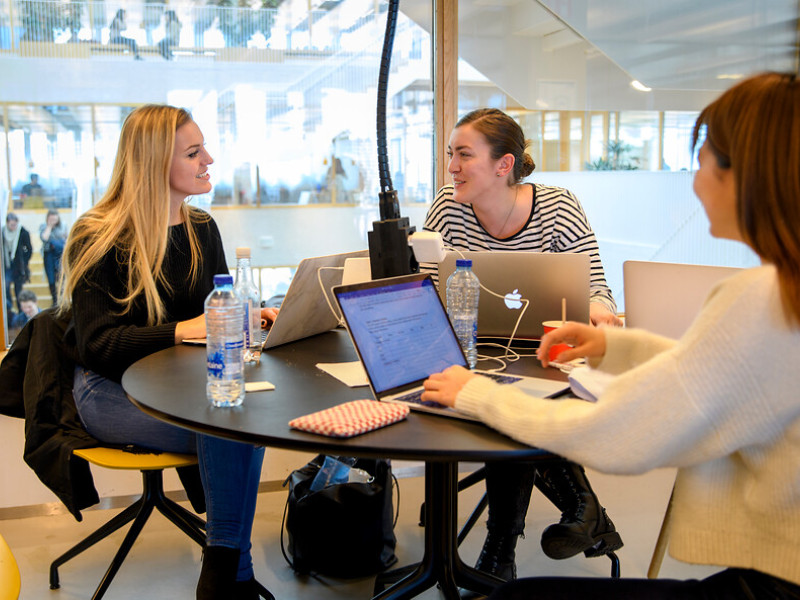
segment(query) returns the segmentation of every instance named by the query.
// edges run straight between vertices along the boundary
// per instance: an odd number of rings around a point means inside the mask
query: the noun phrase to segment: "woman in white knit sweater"
[[[578,400],[538,400],[454,366],[426,381],[424,399],[450,405],[519,440],[550,450],[575,461],[608,473],[635,474],[659,467],[679,467],[674,494],[670,554],[684,562],[725,567],[719,573],[701,581],[526,578],[497,588],[492,598],[783,598],[800,598],[800,370],[796,364],[800,351],[800,84],[794,74],[762,73],[736,85],[701,112],[694,130],[694,146],[704,134],[693,188],[703,204],[714,237],[743,241],[762,257],[763,266],[745,271],[719,284],[686,334],[678,342],[642,331],[592,327],[572,322],[544,337],[538,355],[545,366],[550,345],[565,341],[574,347],[559,356],[563,361],[585,356],[593,368],[616,375],[595,404]]]

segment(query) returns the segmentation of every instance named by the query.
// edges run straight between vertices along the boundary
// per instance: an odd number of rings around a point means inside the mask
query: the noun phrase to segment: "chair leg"
[[[178,504],[163,495],[159,495],[155,501],[155,506],[159,511],[163,515],[185,533],[189,537],[201,546],[205,544],[206,539],[205,532],[205,522],[201,519]]]
[[[662,522],[647,574],[647,578],[652,579],[658,578],[659,571],[667,548],[672,517],[672,506],[674,494],[674,487],[673,487]]]
[[[124,539],[102,579],[91,600],[100,600],[106,592],[118,570],[121,566],[147,520],[152,512],[153,508],[152,500],[147,499],[143,504],[141,510],[133,522]]]
[[[140,511],[144,501],[144,497],[140,497],[135,503],[128,507],[121,513],[110,520],[56,559],[51,563],[50,570],[50,589],[58,589],[60,586],[58,572],[58,567],[113,533],[134,519]]]
[[[608,552],[607,555],[611,561],[612,564],[611,569],[611,578],[620,578],[621,574],[619,557],[618,559],[617,555],[613,552]]]
[[[50,589],[57,589],[59,585],[58,567],[116,531],[129,522],[133,522],[91,600],[100,600],[107,590],[149,517],[155,508],[201,546],[205,543],[204,521],[164,495],[162,470],[142,471],[143,481],[143,492],[141,497],[133,504],[51,563],[50,572]]]
[[[488,494],[484,493],[481,499],[472,512],[457,536],[457,544],[460,545],[472,529],[479,519],[481,515],[488,505]]]

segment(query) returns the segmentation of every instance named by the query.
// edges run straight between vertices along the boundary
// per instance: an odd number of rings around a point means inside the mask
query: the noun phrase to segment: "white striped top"
[[[513,251],[589,253],[591,257],[590,278],[590,301],[603,303],[612,313],[616,313],[616,304],[606,282],[597,241],[580,203],[571,192],[563,188],[528,183],[533,187],[533,203],[531,213],[525,226],[517,233],[507,238],[499,239],[489,234],[480,223],[470,204],[461,204],[453,201],[453,185],[446,185],[440,189],[426,217],[424,230],[440,232],[445,243],[457,249],[476,251]],[[436,273],[435,265],[422,264],[423,270]]]

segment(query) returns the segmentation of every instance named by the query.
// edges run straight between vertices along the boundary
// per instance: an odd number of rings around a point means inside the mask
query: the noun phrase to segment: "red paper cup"
[[[548,357],[549,361],[557,360],[557,356],[562,352],[570,348],[570,346],[562,343],[553,345],[549,348]],[[545,321],[542,323],[544,332],[545,334],[558,328],[563,324],[561,320],[555,320],[551,321]]]

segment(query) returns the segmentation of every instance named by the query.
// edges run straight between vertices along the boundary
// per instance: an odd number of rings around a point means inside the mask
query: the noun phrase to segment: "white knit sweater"
[[[538,399],[483,378],[473,378],[459,393],[455,408],[481,418],[486,423],[520,441],[553,451],[574,461],[608,473],[635,474],[659,467],[678,467],[673,508],[670,555],[684,562],[755,569],[800,584],[800,329],[790,327],[784,317],[774,268],[766,266],[743,271],[717,286],[688,332],[678,342],[639,330],[606,329],[607,351],[595,368],[617,375],[596,403],[567,399],[558,401]]]

